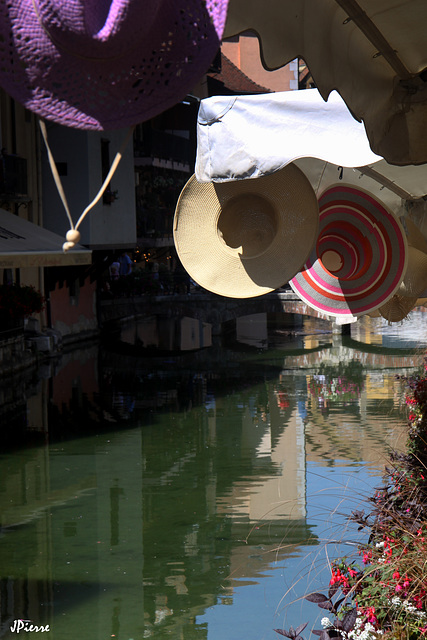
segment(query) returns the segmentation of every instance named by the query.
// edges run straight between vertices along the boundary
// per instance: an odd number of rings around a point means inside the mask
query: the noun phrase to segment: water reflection
[[[185,351],[200,349],[212,346],[212,326],[208,323],[189,317],[172,318],[159,315],[154,315],[141,319],[138,323],[132,322],[124,324],[121,328],[118,337],[119,341],[126,345],[131,345],[135,348],[142,350],[148,350],[156,352]]]
[[[368,486],[389,446],[395,445],[401,434],[400,387],[393,374],[412,370],[422,362],[420,353],[387,354],[356,350],[331,334],[324,338],[307,337],[313,351],[301,348],[299,339],[271,349],[246,352],[219,349],[171,356],[161,361],[118,354],[93,347],[66,354],[30,380],[20,380],[24,395],[6,397],[3,405],[4,429],[0,462],[0,550],[2,638],[13,637],[9,629],[14,619],[22,618],[49,625],[58,638],[203,638],[222,639],[244,637],[245,624],[253,637],[263,637],[282,622],[276,610],[286,589],[295,582],[312,549],[317,551],[332,525],[338,533],[343,521],[329,522],[341,486],[351,485],[359,474]],[[307,586],[302,583],[292,591],[297,597]],[[351,508],[356,497],[346,492]]]
[[[387,348],[395,348],[397,347],[409,349],[413,348],[417,349],[422,345],[426,345],[427,335],[426,330],[427,308],[423,307],[418,307],[412,311],[406,319],[399,323],[389,323],[383,318],[372,318],[365,316],[352,326],[351,331],[352,337],[363,342],[380,345]]]

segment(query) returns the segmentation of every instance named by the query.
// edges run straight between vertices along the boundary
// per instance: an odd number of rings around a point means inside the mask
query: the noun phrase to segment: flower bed
[[[350,518],[358,525],[359,530],[365,529],[369,535],[367,542],[359,548],[359,561],[352,558],[340,558],[331,564],[331,578],[327,594],[311,593],[305,598],[333,614],[333,618],[325,616],[322,620],[323,629],[311,631],[323,640],[339,637],[354,640],[368,640],[378,638],[402,640],[415,640],[427,636],[427,379],[425,375],[406,380],[409,389],[405,400],[408,407],[408,436],[405,453],[393,453],[390,458],[390,465],[386,468],[383,486],[370,498],[373,510],[367,515],[362,511],[354,511]],[[278,633],[289,638],[298,638],[308,622],[288,631],[276,629]]]

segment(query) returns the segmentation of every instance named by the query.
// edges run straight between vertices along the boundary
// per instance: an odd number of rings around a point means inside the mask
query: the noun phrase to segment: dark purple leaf
[[[335,629],[332,629],[328,630],[312,630],[312,633],[317,636],[320,636],[320,640],[331,640],[330,631],[333,635],[334,633]]]
[[[350,632],[353,628],[356,621],[357,615],[357,607],[355,607],[344,616],[342,625],[343,631],[347,632],[346,633]]]
[[[288,637],[286,638],[291,638],[293,637],[289,635],[287,631],[279,629],[274,629],[275,632],[282,635]]]
[[[325,609],[332,612],[335,612],[335,608],[333,604],[330,600],[326,600],[325,602],[320,602],[318,603],[318,607]]]
[[[338,611],[338,609],[343,602],[344,602],[345,598],[340,598],[342,599],[337,600],[335,604],[335,610]]]
[[[330,600],[334,596],[339,589],[340,585],[339,582],[334,582],[330,587],[328,592],[329,598]]]
[[[307,622],[298,626],[295,630],[295,635],[298,636],[306,627],[308,623],[309,622]]]
[[[328,599],[326,595],[319,593],[315,592],[311,594],[309,594],[304,598],[314,603],[319,603],[328,601]]]

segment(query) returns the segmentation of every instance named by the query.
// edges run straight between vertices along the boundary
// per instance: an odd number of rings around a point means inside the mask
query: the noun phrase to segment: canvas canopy
[[[337,90],[356,119],[364,123],[372,149],[391,163],[401,165],[427,163],[427,40],[425,36],[425,26],[427,22],[427,3],[423,0],[310,0],[265,0],[261,3],[250,0],[229,0],[227,19],[223,39],[248,31],[255,31],[260,41],[261,60],[266,69],[276,69],[296,58],[303,58],[322,97],[326,100],[333,90]]]
[[[46,229],[42,228],[3,209],[0,209],[0,268],[39,267],[62,266],[92,264],[92,252],[78,244],[72,251],[65,254],[62,250],[63,241],[62,237]]]

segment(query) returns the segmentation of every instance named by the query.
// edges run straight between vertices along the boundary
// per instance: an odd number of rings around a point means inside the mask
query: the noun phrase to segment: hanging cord
[[[40,127],[47,150],[49,163],[54,180],[60,197],[67,215],[70,225],[70,229],[66,235],[66,241],[63,245],[63,251],[66,252],[73,247],[80,241],[80,234],[78,228],[89,211],[95,206],[102,196],[113,176],[123,155],[125,149],[134,130],[134,126],[130,127],[120,148],[115,157],[108,173],[100,189],[95,197],[90,204],[86,207],[75,225],[74,225],[66,198],[53,155],[49,146],[48,141],[46,125],[43,120],[39,120]]]
[[[329,162],[325,161],[323,168],[319,177],[317,185],[315,189],[314,189],[316,196],[317,198],[318,196],[322,180],[325,172]]]

